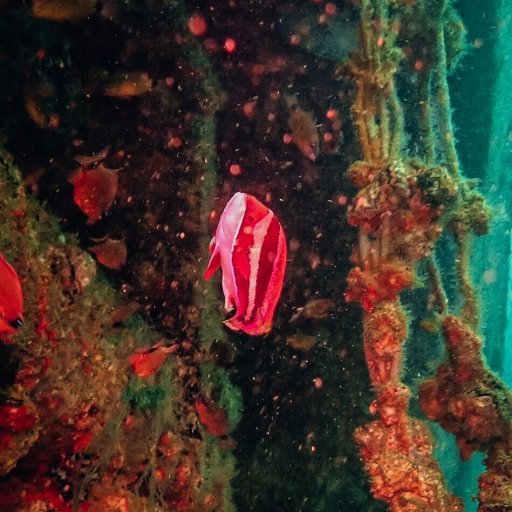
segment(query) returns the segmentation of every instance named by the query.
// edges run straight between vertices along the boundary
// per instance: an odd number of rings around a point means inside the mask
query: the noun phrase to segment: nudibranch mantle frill
[[[211,244],[211,256],[204,277],[208,280],[221,266],[222,272],[222,285],[225,298],[225,307],[227,311],[236,310],[234,316],[223,322],[234,331],[241,330],[250,335],[265,335],[271,330],[273,315],[282,290],[286,264],[286,239],[282,226],[273,212],[252,196],[238,191],[230,200],[221,215],[214,239]]]

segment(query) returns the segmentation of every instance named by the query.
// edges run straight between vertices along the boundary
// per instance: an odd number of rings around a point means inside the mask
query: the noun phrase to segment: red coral
[[[0,432],[0,451],[10,448],[13,446],[14,438],[12,434],[13,433],[5,432]]]
[[[72,509],[64,501],[61,495],[55,491],[51,489],[46,489],[42,491],[27,492],[24,496],[24,501],[29,503],[32,502],[42,502],[52,506],[55,511],[62,512],[72,512]]]
[[[375,308],[377,304],[383,301],[393,301],[397,299],[399,293],[406,288],[410,287],[414,282],[414,273],[412,269],[399,260],[393,260],[395,261],[382,263],[379,270],[374,272],[356,267],[351,270],[347,278],[348,288],[345,294],[345,298],[348,302],[353,301],[360,301],[364,310],[371,313]]]
[[[481,339],[473,333],[471,329],[456,317],[448,316],[443,320],[443,330],[449,354],[449,360],[440,366],[435,377],[422,383],[420,390],[420,407],[429,419],[439,422],[443,428],[456,436],[461,458],[468,459],[475,450],[486,450],[488,446],[501,442],[510,436],[510,428],[508,419],[512,410],[512,397],[494,375],[484,365],[480,354],[481,346]]]
[[[22,386],[26,391],[30,391],[34,389],[47,372],[52,363],[51,359],[48,357],[44,357],[40,362],[35,359],[28,363],[16,373],[16,383]]]
[[[402,346],[406,336],[406,320],[405,315],[397,303],[388,301],[378,305],[373,313],[367,315],[364,325],[364,350],[371,381],[375,386],[379,387],[391,383],[395,385],[399,382],[401,365]]]
[[[433,443],[426,426],[419,421],[408,417],[404,410],[401,421],[386,426],[383,421],[378,420],[356,430],[355,437],[358,444],[365,468],[371,478],[371,490],[375,497],[388,503],[392,512],[420,511],[463,512],[463,506],[459,499],[449,494],[445,489],[442,474],[438,465],[432,459]]]
[[[27,407],[23,405],[19,406],[15,406],[8,404],[2,404],[0,407],[0,428],[8,431],[14,433],[24,430],[29,430],[35,427],[36,417],[28,411]]]
[[[192,475],[191,461],[185,458],[176,468],[173,489],[173,496],[168,500],[172,510],[176,510],[178,512],[190,512],[193,508],[193,502],[191,485]]]
[[[359,205],[356,200],[356,206],[348,209],[348,222],[350,226],[359,227],[366,233],[374,233],[381,227],[382,221],[382,216],[383,212],[379,209],[375,208],[366,207],[364,201],[364,197],[359,198]]]
[[[77,431],[73,433],[71,437],[72,439],[72,446],[73,452],[77,453],[84,452],[88,448],[94,437],[91,431],[86,430],[84,431]]]
[[[7,510],[38,510],[62,512],[72,512],[72,508],[66,503],[60,493],[53,488],[51,480],[46,478],[37,478],[29,482],[25,482],[17,478],[14,478],[0,485],[0,508],[4,510],[1,506],[7,506]]]

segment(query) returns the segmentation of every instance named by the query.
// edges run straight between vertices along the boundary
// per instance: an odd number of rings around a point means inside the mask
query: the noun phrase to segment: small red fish
[[[0,252],[0,336],[14,333],[16,328],[22,323],[23,317],[23,296],[20,282],[17,274],[13,267],[7,262]]]
[[[129,356],[128,361],[136,375],[140,377],[148,377],[156,373],[164,363],[169,353],[176,352],[178,345],[172,345],[169,347],[163,347],[163,341],[161,340],[149,348],[141,348],[136,350],[135,353]]]
[[[93,169],[83,166],[74,171],[69,178],[69,182],[74,186],[73,198],[75,203],[88,218],[88,223],[92,224],[99,220],[103,214],[107,212],[112,205],[117,193],[118,185],[118,170],[107,169],[101,163]]]
[[[99,244],[89,247],[88,250],[93,253],[100,264],[110,269],[118,270],[126,264],[127,254],[127,247],[124,240],[117,240],[107,239]]]
[[[273,315],[282,290],[286,264],[286,241],[283,229],[275,214],[251,195],[239,192],[230,199],[222,214],[211,247],[211,256],[204,277],[208,280],[221,266],[222,270],[222,283],[225,300],[225,307],[228,312],[236,307],[235,315],[223,322],[233,330],[241,330],[250,335],[264,335],[271,330]]]
[[[228,419],[225,410],[212,400],[200,395],[195,401],[194,403],[197,414],[200,421],[209,433],[218,437],[222,437],[227,436],[229,429]]]

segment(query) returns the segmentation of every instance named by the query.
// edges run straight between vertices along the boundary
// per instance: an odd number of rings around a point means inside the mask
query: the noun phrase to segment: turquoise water
[[[489,44],[483,55],[474,54],[468,58],[459,79],[453,78],[456,92],[460,83],[460,111],[455,115],[462,132],[460,138],[461,157],[467,173],[481,180],[481,186],[494,209],[493,232],[475,242],[472,276],[480,291],[483,320],[482,331],[486,339],[485,354],[490,365],[508,385],[512,384],[511,360],[512,282],[510,212],[512,204],[512,191],[509,171],[511,150],[510,133],[512,111],[506,98],[512,72],[509,56],[512,28],[510,6],[505,2],[492,2],[479,8],[461,3],[469,29],[469,37],[482,37]],[[454,486],[465,499],[467,510],[477,510],[477,502],[470,498],[476,493],[475,479],[484,469],[481,456],[475,456],[473,460],[463,464],[453,477]],[[463,100],[475,101],[475,106],[484,104],[484,108],[463,108]],[[475,116],[475,122],[468,122],[466,115]],[[470,80],[472,73],[477,73],[477,78]]]

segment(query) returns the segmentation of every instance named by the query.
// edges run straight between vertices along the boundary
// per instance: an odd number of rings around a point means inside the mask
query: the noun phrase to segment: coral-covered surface
[[[448,491],[440,466],[433,456],[433,440],[425,423],[412,417],[408,409],[410,392],[402,381],[404,345],[407,334],[408,317],[398,298],[401,292],[414,285],[419,262],[427,260],[430,311],[445,316],[450,306],[435,256],[435,246],[444,230],[452,235],[458,250],[451,264],[456,268],[457,285],[462,304],[460,315],[474,326],[478,325],[477,299],[469,277],[468,242],[471,233],[482,235],[488,228],[488,212],[483,199],[461,175],[457,152],[454,144],[447,75],[462,47],[463,26],[449,2],[415,2],[404,4],[382,0],[361,0],[360,50],[352,56],[347,66],[356,83],[356,96],[352,109],[364,160],[351,165],[348,176],[359,190],[349,209],[349,222],[359,228],[359,243],[352,259],[355,264],[348,277],[347,300],[359,301],[365,312],[363,320],[363,340],[369,375],[377,395],[369,410],[380,418],[356,430],[355,435],[366,470],[369,474],[374,496],[386,502],[392,511],[437,511],[463,510],[462,501]],[[402,74],[402,66],[411,60],[419,102],[422,106],[417,116],[411,115],[397,85]],[[446,423],[446,417],[434,410],[443,396],[451,403],[450,388],[433,380],[425,389],[430,389],[430,418]],[[473,407],[478,406],[471,398],[465,396],[460,399],[460,421],[468,419],[474,428],[495,428],[478,425]],[[417,137],[416,150],[419,158],[410,159],[410,151],[404,148],[407,133]],[[437,93],[438,107],[433,104],[433,90]],[[480,509],[491,505],[482,500]],[[470,368],[462,363],[462,374]],[[445,161],[445,166],[437,163],[439,157]],[[422,29],[412,22],[421,20]]]
[[[380,418],[357,429],[355,435],[366,470],[370,476],[373,495],[389,504],[391,511],[419,511],[423,510],[452,511],[462,511],[463,507],[459,499],[448,492],[439,466],[433,455],[434,442],[426,424],[410,416],[408,410],[411,391],[400,381],[402,368],[403,344],[406,337],[406,320],[405,315],[398,302],[385,301],[378,305],[374,311],[365,315],[364,322],[364,335],[365,353],[371,380],[377,391],[377,396],[369,410]]]
[[[408,411],[410,390],[400,382],[402,347],[406,337],[406,316],[397,303],[388,301],[380,304],[373,312],[366,315],[364,322],[365,353],[371,380],[378,391],[377,397],[370,407],[371,412],[378,415],[379,419],[357,429],[355,435],[365,467],[371,479],[374,496],[388,503],[392,511],[417,511],[422,510],[459,511],[464,510],[459,500],[446,491],[445,483],[437,463],[433,457],[434,444],[427,426],[422,422],[409,416]]]
[[[173,357],[157,376],[146,382],[131,373],[128,356],[140,345],[150,344],[157,334],[144,325],[140,318],[112,318],[120,299],[105,280],[98,277],[95,263],[71,238],[59,241],[56,222],[23,194],[17,173],[5,154],[2,179],[2,234],[15,245],[4,249],[18,269],[26,300],[25,321],[9,350],[16,369],[10,382],[4,379],[5,392],[0,408],[0,426],[1,440],[0,467],[5,478],[0,487],[2,510],[32,510],[36,507],[66,511],[78,506],[83,510],[157,510],[174,504],[177,510],[189,510],[192,503],[199,499],[200,459],[207,452],[215,453],[216,447],[207,448],[189,437],[186,429],[200,429],[199,420],[192,407],[176,401],[176,397],[189,392],[183,379],[190,373],[191,362],[184,348],[173,346]],[[220,480],[214,477],[211,485],[218,488],[212,502],[225,499]],[[165,399],[169,405],[157,416],[151,414]]]
[[[446,491],[444,482],[437,463],[433,457],[433,441],[427,426],[422,422],[407,415],[409,391],[404,385],[387,388],[376,401],[375,410],[382,418],[356,430],[355,439],[361,447],[361,454],[372,483],[372,492],[374,496],[388,503],[391,510],[402,511],[425,511],[434,510],[455,512],[464,510],[460,500]]]
[[[448,431],[456,436],[461,458],[468,459],[476,449],[488,453],[485,462],[487,470],[479,479],[479,497],[481,504],[479,511],[501,510],[505,511],[512,510],[512,455],[511,451],[512,431],[512,395],[499,378],[488,369],[483,360],[481,352],[482,342],[469,326],[452,316],[447,316],[443,322],[443,330],[448,352],[448,359],[438,369],[435,377],[426,381],[421,385],[420,402],[422,410],[429,418],[438,422]]]

